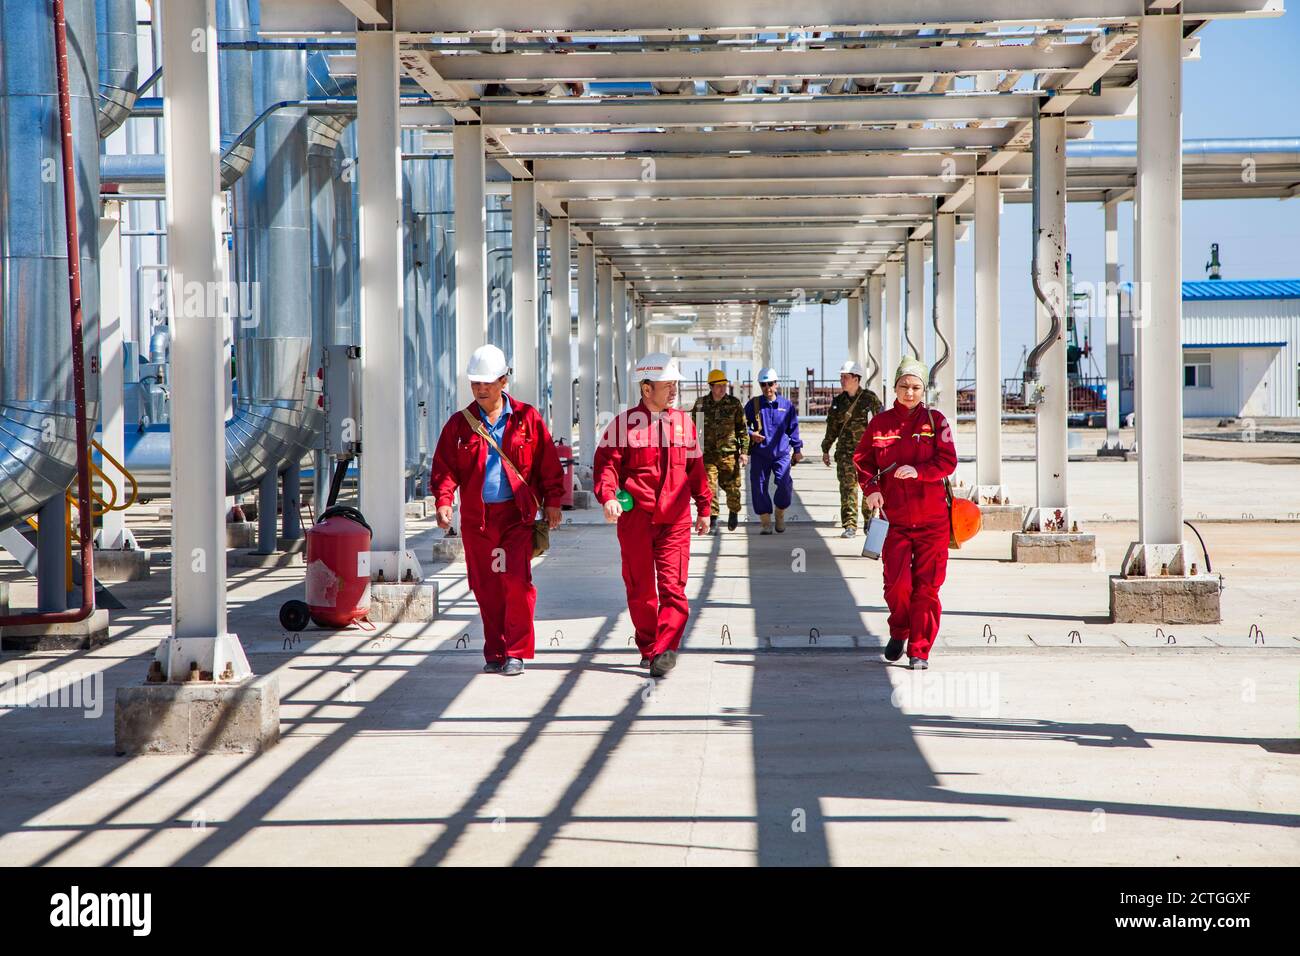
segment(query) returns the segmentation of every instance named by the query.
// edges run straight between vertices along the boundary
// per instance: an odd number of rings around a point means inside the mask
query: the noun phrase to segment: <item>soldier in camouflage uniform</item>
[[[740,493],[743,461],[747,456],[749,437],[740,400],[728,392],[729,381],[722,370],[713,370],[707,375],[711,393],[698,399],[691,412],[695,419],[704,461],[715,505],[711,516],[710,531],[717,530],[718,494],[719,484],[726,493],[729,512],[728,528],[735,531],[741,506]]]
[[[848,360],[841,369],[840,378],[844,391],[834,398],[826,420],[826,431],[822,443],[823,463],[829,467],[831,461],[830,450],[833,444],[835,448],[834,457],[837,469],[841,502],[842,538],[852,538],[856,534],[859,489],[852,456],[871,417],[881,410],[881,402],[875,394],[862,387],[863,369],[856,363]],[[864,523],[870,517],[864,501],[863,507]]]

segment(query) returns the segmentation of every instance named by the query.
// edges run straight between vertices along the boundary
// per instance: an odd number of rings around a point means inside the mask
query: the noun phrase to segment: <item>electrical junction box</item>
[[[1023,381],[1022,400],[1025,405],[1032,406],[1042,404],[1044,397],[1044,389],[1040,381],[1027,379]]]
[[[351,457],[360,450],[360,347],[351,345],[330,345],[323,350],[321,371],[325,425],[325,449],[328,455],[338,457]]]

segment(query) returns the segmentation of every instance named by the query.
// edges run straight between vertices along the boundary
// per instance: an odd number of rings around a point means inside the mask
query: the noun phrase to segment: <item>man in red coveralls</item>
[[[909,356],[899,365],[894,382],[896,400],[891,408],[876,415],[868,425],[854,453],[855,469],[869,508],[882,508],[889,527],[881,557],[890,636],[883,659],[890,662],[898,660],[906,645],[910,668],[924,670],[939,629],[941,609],[939,590],[945,578],[950,531],[950,521],[944,481],[956,469],[957,457],[948,422],[942,414],[922,402],[928,371],[922,363]]]
[[[523,673],[525,660],[534,657],[533,619],[536,595],[531,576],[534,525],[540,506],[551,529],[560,524],[564,476],[556,449],[539,411],[504,392],[510,370],[501,349],[488,344],[473,352],[467,372],[475,400],[464,410],[475,418],[477,428],[458,410],[443,427],[431,469],[431,493],[436,496],[437,524],[445,530],[451,527],[453,495],[460,489],[461,529],[470,587],[478,603],[484,631],[485,672],[515,676]],[[489,434],[509,462],[483,436]]]
[[[593,457],[593,489],[608,522],[616,522],[629,609],[643,666],[648,666],[655,677],[663,677],[674,667],[690,609],[684,591],[688,568],[691,526],[690,503],[694,499],[697,515],[694,526],[697,534],[708,533],[711,494],[693,419],[689,414],[674,407],[680,373],[675,362],[665,353],[649,353],[637,363],[634,374],[640,385],[641,403],[618,416],[607,428]],[[616,496],[625,489],[632,497],[633,507],[625,512]]]

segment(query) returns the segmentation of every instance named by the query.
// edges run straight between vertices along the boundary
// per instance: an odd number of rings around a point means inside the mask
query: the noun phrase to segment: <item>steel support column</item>
[[[512,282],[512,308],[513,342],[511,361],[513,372],[510,392],[527,403],[543,408],[543,396],[538,387],[538,323],[537,290],[538,286],[537,225],[535,186],[534,181],[515,179],[511,188]]]
[[[1002,410],[1000,280],[1000,220],[1002,203],[998,176],[994,174],[976,176],[974,190],[975,214],[975,275],[974,282],[976,385],[976,483],[979,499],[995,503],[1005,503],[1006,495],[1002,483]]]
[[[924,307],[925,263],[925,242],[921,240],[907,240],[906,245],[906,313],[901,356],[907,353],[926,363]]]
[[[596,422],[597,411],[595,382],[596,370],[596,281],[595,248],[590,244],[579,244],[577,273],[578,291],[578,353],[577,372],[579,396],[578,401],[579,449],[582,464],[592,465],[595,445],[597,439]]]
[[[551,220],[550,239],[550,355],[551,431],[554,438],[572,446],[573,403],[572,398],[572,317],[570,301],[570,236],[568,219],[556,217]]]
[[[462,408],[473,398],[465,372],[471,353],[488,341],[485,175],[485,148],[483,126],[477,123],[455,123],[452,134],[453,168],[456,322],[456,362],[457,404]]]
[[[1141,306],[1135,310],[1137,422],[1139,493],[1139,538],[1125,562],[1125,574],[1158,574],[1166,563],[1170,574],[1186,574],[1183,547],[1183,501],[1181,291],[1181,212],[1182,190],[1181,117],[1181,63],[1182,15],[1145,16],[1140,22],[1139,61],[1140,66],[1137,173],[1140,276],[1135,288]]]
[[[863,332],[863,301],[859,290],[850,295],[846,300],[846,359],[862,364],[863,360],[862,350]]]
[[[99,219],[101,409],[102,427],[101,442],[106,451],[120,462],[125,460],[124,437],[124,333],[120,283],[121,269],[121,203],[106,203],[103,217]],[[125,527],[124,510],[110,510],[103,513],[97,547],[107,550],[120,550],[136,546],[133,534]],[[106,479],[100,483],[105,498],[111,497]],[[105,470],[111,476],[116,472],[109,463],[105,462]],[[118,491],[122,501],[129,490],[122,486]]]
[[[625,400],[626,386],[630,368],[628,362],[628,282],[621,278],[616,278],[612,286],[612,304],[615,376],[611,381],[611,397],[615,412]]]
[[[607,261],[598,264],[596,270],[596,315],[597,337],[597,362],[595,380],[598,406],[597,429],[602,429],[618,404],[614,389],[613,362],[612,265]]]
[[[1119,273],[1118,202],[1113,200],[1103,203],[1104,219],[1104,249],[1105,271],[1104,307],[1107,383],[1106,420],[1107,433],[1105,444],[1106,449],[1118,449],[1120,445],[1120,378]]]
[[[884,393],[881,397],[886,409],[892,405],[892,393],[893,377],[903,355],[902,326],[905,306],[902,291],[902,279],[905,263],[896,259],[886,262],[884,284],[885,345],[882,374]]]
[[[224,504],[225,500],[223,326],[218,293],[224,291],[222,230],[224,223],[219,165],[218,49],[213,0],[171,0],[162,23],[162,63],[165,77],[164,122],[168,270],[171,301],[171,483],[173,503],[171,633],[157,654],[169,681],[187,680],[192,662],[218,676],[230,661],[235,681],[251,672],[238,638],[227,632]]]
[[[385,581],[395,582],[407,568],[418,568],[406,551],[404,513],[405,494],[404,283],[400,125],[398,120],[400,67],[396,34],[384,31],[357,32],[357,131],[360,232],[361,409],[360,508],[372,529],[371,575],[384,574]],[[467,353],[457,351],[457,363],[463,365]],[[457,382],[464,383],[462,369],[456,369]]]
[[[1066,344],[1066,189],[1065,116],[1043,116],[1039,125],[1039,180],[1032,185],[1039,193],[1039,229],[1032,241],[1036,242],[1041,288],[1061,318],[1058,334],[1041,358],[1039,380],[1043,388],[1043,398],[1037,409],[1036,450],[1036,506],[1027,517],[1026,530],[1070,530],[1067,481],[1068,445],[1068,387]],[[1036,306],[1036,334],[1040,341],[1049,334],[1051,323],[1048,311],[1040,301]],[[1054,524],[1056,511],[1062,512],[1063,528]]]
[[[937,393],[936,408],[956,426],[956,364],[957,358],[955,308],[955,238],[956,214],[940,212],[935,218],[935,231],[933,253],[933,298],[935,329],[935,364],[946,355],[946,360],[934,376]]]
[[[884,401],[883,384],[885,377],[885,369],[883,347],[883,330],[884,320],[882,294],[883,290],[883,277],[879,274],[871,274],[867,281],[867,347],[866,352],[868,376],[864,385]]]

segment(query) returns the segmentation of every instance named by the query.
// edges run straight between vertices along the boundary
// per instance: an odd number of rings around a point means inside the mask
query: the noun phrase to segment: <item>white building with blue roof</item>
[[[1182,339],[1184,376],[1183,409],[1184,417],[1300,417],[1300,279],[1274,280],[1212,280],[1182,282]],[[1133,367],[1134,335],[1127,295],[1121,294],[1120,413],[1123,417],[1133,411]]]

